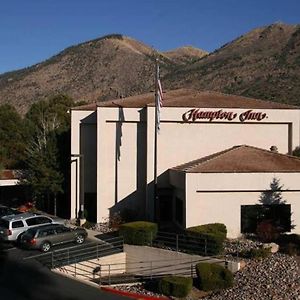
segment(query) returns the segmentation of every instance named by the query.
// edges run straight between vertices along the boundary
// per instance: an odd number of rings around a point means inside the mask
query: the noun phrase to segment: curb
[[[170,300],[170,298],[162,296],[158,297],[151,296],[147,296],[145,295],[132,292],[128,292],[117,290],[113,288],[105,287],[101,287],[101,290],[112,293],[138,300]]]

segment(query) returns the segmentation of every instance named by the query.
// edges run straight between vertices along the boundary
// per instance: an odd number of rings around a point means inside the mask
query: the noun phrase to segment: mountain
[[[178,48],[170,51],[163,52],[163,54],[171,60],[179,64],[185,64],[192,63],[209,54],[205,51],[200,49],[189,46],[185,46],[185,47]]]
[[[92,102],[140,94],[154,89],[155,57],[159,58],[162,81],[164,89],[183,88],[191,87],[201,90],[211,90],[292,104],[300,104],[300,25],[289,25],[278,23],[253,30],[209,54],[202,50],[191,47],[184,47],[165,52],[160,52],[132,38],[117,34],[107,36],[70,47],[45,61],[30,67],[0,75],[0,104],[10,102],[22,113],[26,112],[31,104],[52,95],[62,93],[70,96],[77,100]]]
[[[154,54],[158,56],[161,62],[161,68],[163,74],[175,65],[173,61],[162,54],[156,52],[151,48],[131,38],[115,34],[87,42],[68,48],[57,55],[39,64],[17,71],[6,73],[0,76],[0,103],[9,102],[18,108],[19,111],[25,112],[32,103],[46,97],[60,93],[66,94],[77,100],[96,101],[102,99],[102,100],[142,93],[149,90],[154,81]]]
[[[212,90],[251,97],[276,101],[284,103],[300,105],[300,25],[289,25],[278,23],[272,25],[256,29],[238,38],[192,64],[186,65],[181,67],[174,72],[167,75],[164,82],[171,88],[192,86],[199,89]]]

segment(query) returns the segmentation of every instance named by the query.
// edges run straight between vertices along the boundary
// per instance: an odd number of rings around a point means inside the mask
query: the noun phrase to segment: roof
[[[22,175],[20,170],[9,170],[8,169],[0,171],[0,180],[10,180],[19,179],[23,176]]]
[[[178,89],[164,92],[163,107],[188,107],[211,108],[245,108],[268,109],[299,109],[299,107],[291,105],[280,103],[239,96],[235,95],[231,95],[213,91],[199,91],[192,89]],[[97,107],[113,107],[136,108],[140,108],[148,106],[154,106],[154,92],[133,96],[124,98],[88,104],[83,106],[72,108],[72,110],[96,110]]]
[[[275,152],[246,145],[239,146],[236,146],[214,154],[189,162],[173,168],[171,169],[188,173],[234,173],[257,172],[300,172],[300,158]]]

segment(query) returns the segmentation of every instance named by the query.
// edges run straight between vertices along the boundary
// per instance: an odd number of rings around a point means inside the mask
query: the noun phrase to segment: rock
[[[268,249],[266,248],[270,248],[271,253],[277,253],[279,250],[279,245],[275,243],[265,243],[264,245],[263,243],[263,248]]]
[[[246,262],[243,260],[241,260],[240,263],[240,270],[244,269],[246,265]]]

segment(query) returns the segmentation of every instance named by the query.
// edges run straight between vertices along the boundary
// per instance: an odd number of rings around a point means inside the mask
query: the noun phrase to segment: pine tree
[[[281,204],[285,204],[286,202],[282,197],[282,193],[283,185],[280,185],[280,180],[274,177],[272,180],[272,182],[270,184],[270,190],[267,190],[261,193],[261,195],[259,199],[259,202],[264,205]]]
[[[262,237],[267,233],[269,234],[272,232],[270,240],[275,238],[275,236],[282,232],[286,232],[296,227],[292,224],[291,217],[290,205],[286,205],[286,201],[282,198],[283,185],[280,184],[280,180],[274,177],[270,184],[270,189],[262,192],[260,196],[259,201],[262,205],[258,209],[260,222],[257,225],[257,230]]]
[[[24,137],[24,130],[23,121],[21,117],[18,113],[15,108],[8,104],[0,105],[0,165],[2,165],[2,168],[18,168],[22,167],[22,159],[24,159],[24,152],[25,148]]]

